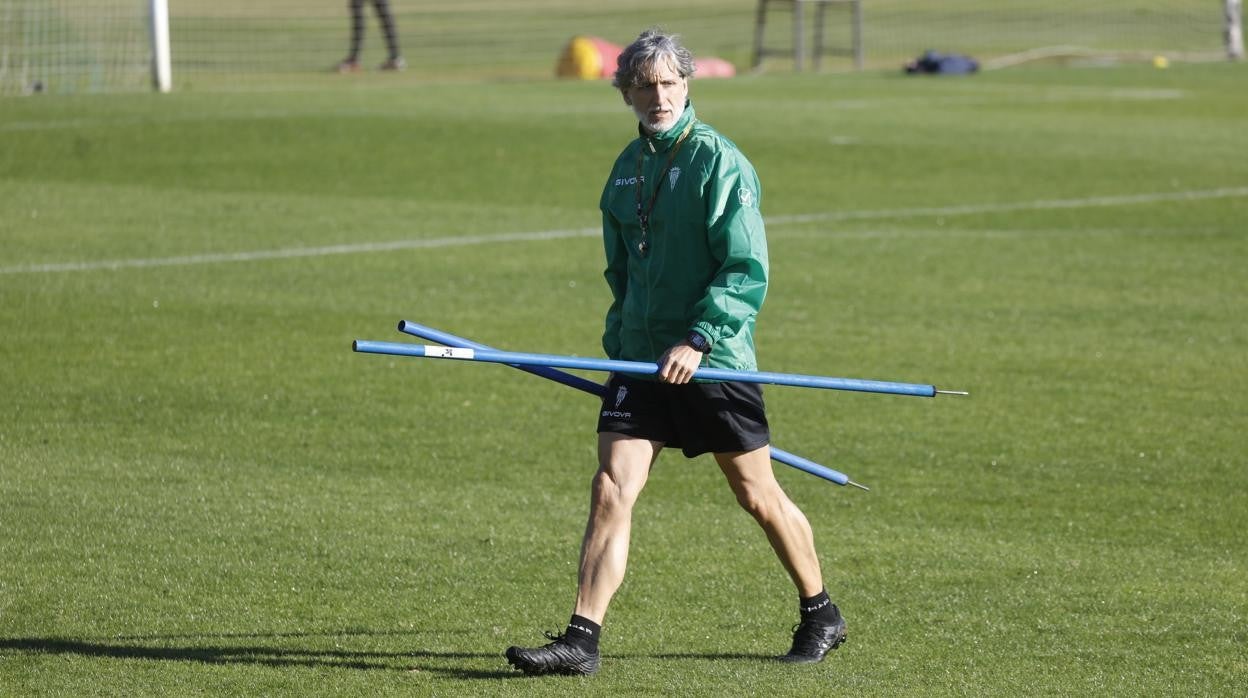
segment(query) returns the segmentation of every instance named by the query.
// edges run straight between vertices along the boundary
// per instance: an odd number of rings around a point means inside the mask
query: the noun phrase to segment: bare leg
[[[753,451],[715,454],[716,459],[740,505],[753,516],[763,529],[770,543],[795,585],[801,597],[811,597],[823,591],[822,576],[810,524],[802,512],[786,495],[775,478],[768,446]]]
[[[650,470],[662,447],[662,443],[611,433],[599,434],[599,469],[593,479],[590,513],[582,546],[575,613],[601,625],[611,599],[623,580],[626,567],[630,537],[632,509],[648,478]]]

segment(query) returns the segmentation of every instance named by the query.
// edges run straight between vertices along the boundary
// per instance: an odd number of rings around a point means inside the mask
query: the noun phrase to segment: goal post
[[[151,28],[152,60],[152,80],[154,88],[161,93],[168,93],[172,88],[172,62],[169,27],[169,15],[168,0],[150,0],[149,13]]]
[[[1244,56],[1244,49],[1242,23],[1242,0],[1225,0],[1225,20],[1226,24],[1225,39],[1227,54],[1231,60],[1242,60]]]
[[[0,0],[0,96],[45,93],[64,94],[118,92],[171,89],[171,78],[169,0]]]

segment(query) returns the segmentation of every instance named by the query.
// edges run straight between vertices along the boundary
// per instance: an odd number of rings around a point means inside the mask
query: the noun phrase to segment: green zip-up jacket
[[[760,211],[761,187],[753,167],[732,141],[697,120],[692,104],[687,104],[683,115],[669,131],[633,140],[616,160],[601,199],[606,266],[604,274],[614,299],[607,313],[603,345],[608,358],[652,362],[695,330],[711,343],[712,350],[703,360],[702,366],[740,370],[757,370],[753,329],[767,289],[768,261],[764,224]],[[649,208],[656,186],[661,187],[649,216],[646,255],[638,249],[642,239],[637,202],[639,157],[642,210]],[[692,127],[667,169],[672,150],[690,123]]]

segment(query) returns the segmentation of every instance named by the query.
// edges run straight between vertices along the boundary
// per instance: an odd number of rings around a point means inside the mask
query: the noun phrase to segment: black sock
[[[601,626],[588,619],[578,615],[572,615],[564,635],[565,642],[588,652],[596,652],[598,648]]]
[[[832,603],[825,589],[813,597],[799,599],[799,608],[802,621],[812,620],[823,623],[836,623],[839,619],[839,609]]]

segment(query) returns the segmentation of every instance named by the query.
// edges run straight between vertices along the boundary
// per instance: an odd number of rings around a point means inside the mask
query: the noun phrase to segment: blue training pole
[[[870,488],[854,482],[845,474],[805,458],[778,448],[773,445],[769,448],[772,459],[834,483],[841,485],[851,485],[866,490]],[[489,349],[490,347],[449,333],[408,321],[399,321],[398,330],[407,334],[453,347],[479,349]],[[529,366],[512,364],[512,367],[528,372],[600,397],[605,395],[605,386],[559,370],[544,366]]]
[[[627,361],[482,349],[406,344],[358,340],[353,343],[354,352],[475,361],[516,365],[579,369],[647,375],[657,374],[660,370],[656,363]],[[964,394],[959,391],[941,391],[930,385],[755,371],[739,371],[711,368],[698,368],[693,375],[695,379],[748,382],[779,385],[930,397],[939,393]]]
[[[492,349],[492,347],[426,326],[408,321],[399,321],[398,330],[407,334],[453,347],[477,349]],[[545,366],[529,366],[512,364],[514,368],[543,377],[600,397],[605,396],[605,386],[595,382]]]

